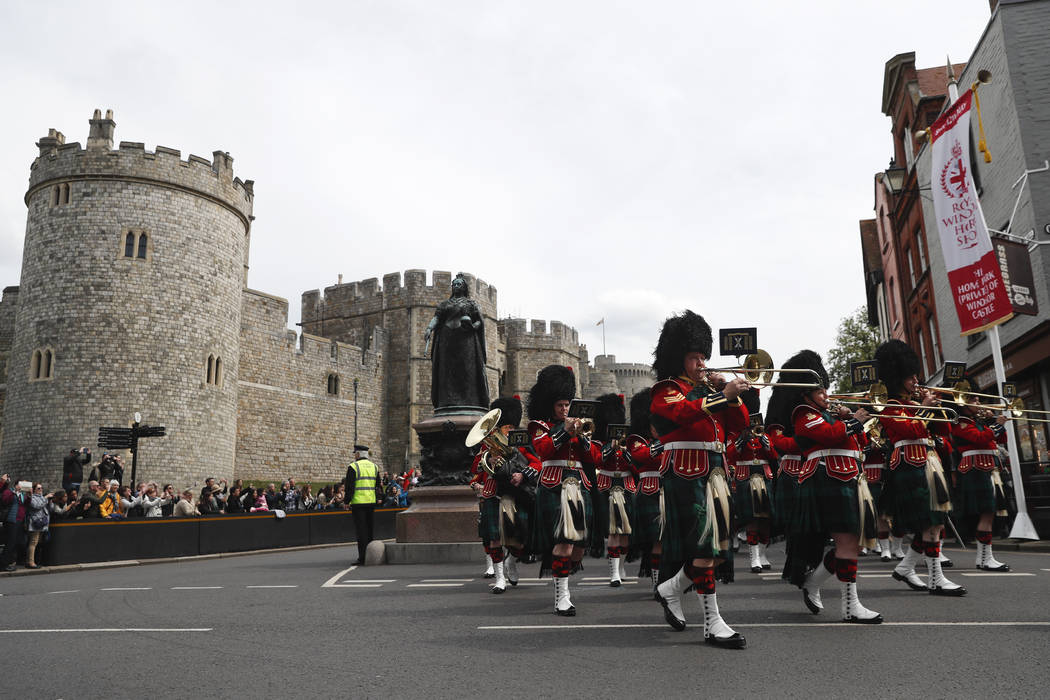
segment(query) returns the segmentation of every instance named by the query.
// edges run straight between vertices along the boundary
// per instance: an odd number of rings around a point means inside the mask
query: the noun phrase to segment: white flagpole
[[[1014,427],[1011,420],[1011,425],[1006,426],[1008,456],[1017,509],[1017,513],[1009,535],[1009,538],[1038,540],[1039,538],[1027,509],[1023,481],[1018,454],[1018,447]],[[992,356],[996,378],[997,392],[1001,391],[1006,378],[998,325],[986,331],[992,352]],[[959,96],[958,86],[949,60],[948,64],[949,78],[948,88],[950,103],[954,104]],[[984,221],[983,206],[979,209],[986,231],[988,224]]]

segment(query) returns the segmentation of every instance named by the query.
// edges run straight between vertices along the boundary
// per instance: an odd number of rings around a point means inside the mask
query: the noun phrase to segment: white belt
[[[859,460],[862,455],[862,451],[842,449],[822,449],[810,453],[807,457],[807,461],[812,459],[826,457],[847,457]]]
[[[582,463],[575,460],[545,460],[541,462],[541,467],[552,467],[575,468],[582,468]]]
[[[971,456],[986,455],[998,455],[998,451],[994,450],[969,450],[961,452],[961,455],[963,458]]]
[[[724,444],[720,442],[704,442],[682,441],[673,441],[664,444],[664,450],[701,450],[719,453],[723,453],[725,449]]]
[[[639,478],[659,478],[662,474],[658,471],[646,471],[639,474]]]
[[[780,455],[779,459],[781,462],[790,461],[801,461],[801,455],[793,454]]]
[[[768,465],[768,462],[765,460],[751,460],[747,461],[741,461],[735,462],[739,466],[751,466]]]
[[[919,446],[933,447],[934,443],[932,439],[926,438],[925,439],[903,440],[897,441],[893,444],[895,448],[914,445]]]
[[[598,474],[615,478],[622,478],[628,476],[630,472],[622,471],[612,471],[599,469],[597,472]]]

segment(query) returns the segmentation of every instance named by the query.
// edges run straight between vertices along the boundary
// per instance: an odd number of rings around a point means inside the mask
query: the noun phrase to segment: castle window
[[[149,233],[140,229],[124,229],[122,237],[122,259],[150,261],[152,249]]]
[[[61,185],[62,195],[62,204],[69,204],[70,200],[70,186],[68,183],[64,183]]]
[[[36,381],[53,379],[54,373],[54,356],[53,351],[49,348],[41,348],[34,350],[31,359],[29,381]]]
[[[221,386],[223,378],[223,364],[220,356],[209,354],[206,361],[206,367],[205,376],[206,384],[212,386]]]
[[[330,356],[332,360],[338,360],[338,347],[336,342],[332,341],[330,348]]]
[[[334,396],[339,396],[339,375],[330,372],[327,377],[327,394]]]
[[[60,193],[61,189],[59,185],[54,185],[52,189],[51,204],[52,207],[57,206],[60,201]]]

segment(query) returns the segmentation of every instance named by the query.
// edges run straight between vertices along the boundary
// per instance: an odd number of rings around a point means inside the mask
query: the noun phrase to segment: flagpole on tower
[[[602,336],[603,346],[602,355],[606,355],[606,349],[605,326],[605,321],[604,317],[595,324],[602,327]]]

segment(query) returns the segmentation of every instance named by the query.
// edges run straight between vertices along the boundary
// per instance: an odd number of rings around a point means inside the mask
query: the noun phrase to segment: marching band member
[[[944,577],[940,559],[941,539],[951,503],[942,465],[930,432],[946,436],[948,422],[924,420],[939,415],[927,409],[939,406],[939,399],[926,389],[920,389],[918,379],[920,364],[918,357],[908,345],[898,340],[891,340],[879,346],[876,352],[879,376],[887,388],[890,398],[880,417],[883,433],[893,447],[889,463],[889,498],[884,498],[895,526],[915,534],[910,549],[894,570],[892,578],[904,582],[914,590],[928,590],[932,595],[963,596],[967,590]],[[920,556],[924,557],[929,576],[925,587],[914,571]],[[922,403],[911,400],[916,395]]]
[[[518,584],[517,562],[523,557],[528,538],[530,507],[520,507],[523,488],[535,483],[538,473],[538,460],[526,449],[518,448],[525,459],[509,464],[489,451],[484,443],[475,458],[472,472],[479,476],[471,481],[481,500],[481,517],[479,525],[479,534],[493,563],[495,581],[490,591],[495,594],[505,592],[508,581],[513,587]],[[510,398],[497,398],[489,408],[501,410],[498,428],[505,436],[520,424],[522,409],[520,400],[517,396]],[[504,546],[510,556],[505,558]]]
[[[891,532],[890,521],[879,505],[881,500],[884,484],[884,474],[886,466],[885,442],[880,436],[869,435],[869,440],[864,450],[864,459],[863,470],[871,493],[878,512],[877,517],[877,540],[881,561],[889,561],[893,559],[890,540]]]
[[[858,464],[865,439],[862,423],[869,417],[864,408],[852,413],[842,405],[834,414],[827,396],[828,376],[819,356],[812,351],[804,350],[783,364],[785,368],[807,368],[816,371],[821,379],[819,388],[798,390],[798,402],[792,413],[792,428],[796,442],[803,451],[803,462],[799,476],[798,500],[793,517],[793,535],[813,543],[810,551],[817,552],[830,533],[835,545],[806,575],[802,585],[804,603],[816,615],[823,610],[820,588],[822,581],[833,572],[840,582],[842,621],[852,623],[877,624],[882,622],[882,615],[861,605],[857,591],[857,560],[860,547],[875,534],[875,512]],[[793,559],[794,567],[804,562],[803,557]],[[798,581],[797,570],[789,578]],[[806,568],[815,563],[811,559]]]
[[[631,433],[627,439],[627,452],[638,483],[634,510],[635,516],[632,522],[632,547],[641,552],[641,563],[638,578],[650,577],[654,594],[658,583],[662,549],[661,538],[664,522],[663,490],[661,483],[660,466],[662,447],[650,425],[650,389],[639,391],[632,399],[630,407]]]
[[[772,465],[776,460],[769,437],[752,427],[744,431],[727,446],[726,460],[732,467],[737,486],[734,496],[737,522],[746,529],[751,572],[758,573],[771,566],[765,555],[765,549],[769,542],[773,514],[772,493]],[[742,399],[752,418],[762,419],[759,410],[760,404],[757,388],[744,392]]]
[[[541,460],[541,470],[536,499],[536,521],[532,531],[533,551],[551,561],[551,570],[555,585],[555,614],[563,616],[574,616],[576,612],[570,598],[568,582],[573,568],[583,557],[592,523],[591,483],[583,467],[599,463],[601,459],[600,447],[579,433],[582,421],[568,417],[569,406],[576,390],[575,375],[570,368],[551,364],[540,371],[530,393],[528,403],[529,424],[528,429],[534,451]]]
[[[789,389],[782,387],[774,387],[767,404],[765,432],[777,457],[777,470],[774,486],[773,500],[775,504],[773,524],[776,531],[786,536],[785,550],[789,551],[791,546],[790,531],[791,518],[797,501],[798,477],[801,467],[801,451],[794,438],[786,434],[785,425],[790,425],[790,410],[793,406],[787,406]]]
[[[951,427],[952,442],[962,455],[958,468],[958,480],[959,510],[963,515],[977,518],[976,534],[977,546],[976,568],[992,571],[1009,571],[1009,566],[996,560],[992,553],[992,529],[995,515],[1007,516],[1006,499],[999,471],[1001,466],[996,445],[1006,444],[1005,414],[992,418],[990,409],[972,406],[952,404],[960,414],[959,422]],[[975,402],[977,397],[967,397],[967,402]]]
[[[600,553],[603,543],[606,547],[611,587],[622,586],[623,566],[627,555],[630,536],[633,530],[634,510],[633,496],[636,491],[636,482],[626,453],[618,441],[609,439],[608,426],[612,424],[623,424],[626,419],[622,396],[612,393],[597,397],[600,407],[595,422],[595,436],[601,449],[601,464],[597,466],[594,493],[594,546]]]
[[[689,310],[669,318],[664,323],[654,355],[653,369],[660,380],[651,390],[651,422],[664,446],[661,458],[666,519],[663,533],[660,583],[656,591],[667,621],[675,630],[684,630],[686,623],[680,598],[690,586],[695,586],[703,606],[705,643],[727,648],[745,648],[745,638],[730,627],[720,615],[717,602],[715,567],[733,555],[729,548],[731,506],[723,459],[726,436],[733,438],[748,426],[748,413],[738,397],[748,386],[742,378],[724,382],[718,377],[708,377],[704,364],[710,355],[712,342],[710,326],[698,315]]]

